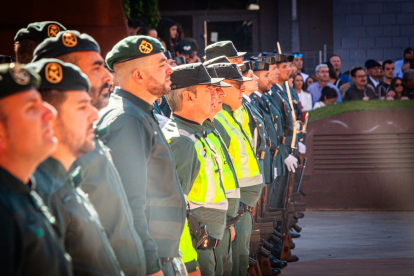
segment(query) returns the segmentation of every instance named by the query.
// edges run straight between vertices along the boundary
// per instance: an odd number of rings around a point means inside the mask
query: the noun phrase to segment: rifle
[[[284,194],[283,211],[283,218],[281,226],[282,244],[281,252],[280,256],[280,260],[293,261],[292,255],[290,250],[292,245],[294,244],[290,235],[289,230],[289,208],[292,208],[291,202],[291,198],[295,177],[295,172],[290,171],[288,175],[288,179],[287,184],[285,188]],[[288,83],[286,80],[285,84],[290,107],[291,107],[291,113],[293,125],[293,135],[291,145],[291,156],[297,156],[297,147],[296,143],[297,135],[299,133],[297,126],[298,121],[296,120],[291,94],[290,88]],[[279,55],[281,53],[280,43],[277,43]],[[300,123],[303,125],[301,121]]]

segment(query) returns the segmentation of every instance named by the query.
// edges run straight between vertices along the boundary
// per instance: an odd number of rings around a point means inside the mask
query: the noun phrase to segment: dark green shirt
[[[117,260],[101,223],[99,217],[84,191],[79,186],[81,179],[79,168],[69,174],[59,161],[50,157],[39,165],[34,175],[38,184],[36,189],[50,208],[55,216],[64,234],[63,239],[65,249],[72,258],[73,262],[74,275],[100,275],[104,274],[113,275],[124,275],[121,270]]]
[[[123,185],[117,170],[111,160],[109,149],[103,144],[99,138],[95,138],[95,142],[96,146],[94,151],[79,158],[72,166],[72,168],[82,167],[83,178],[82,183],[82,190],[87,193],[89,199],[95,207],[112,247],[124,273],[128,276],[145,275],[146,271],[145,262],[145,254],[141,240],[136,231],[134,226],[132,213],[130,209]],[[97,131],[100,136],[104,138],[107,133],[104,133],[106,129],[99,129],[98,127]]]
[[[69,256],[65,252],[52,226],[56,224],[55,219],[44,204],[42,199],[33,189],[36,185],[33,178],[29,184],[23,183],[4,169],[0,167],[0,248],[1,252],[0,265],[0,275],[28,275],[39,276],[72,275],[72,269]]]
[[[99,112],[101,116],[97,126],[108,126],[109,133],[104,142],[110,148],[114,163],[120,175],[132,212],[135,228],[143,243],[146,259],[147,275],[159,271],[157,264],[158,257],[170,258],[178,256],[179,244],[186,217],[186,209],[185,202],[176,170],[174,164],[172,152],[160,129],[153,112],[153,105],[146,102],[134,95],[117,87],[111,97],[108,106]]]

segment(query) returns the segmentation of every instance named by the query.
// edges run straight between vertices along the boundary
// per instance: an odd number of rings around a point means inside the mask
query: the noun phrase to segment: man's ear
[[[138,69],[134,69],[134,71],[132,73],[132,79],[139,84],[143,85],[143,79],[142,72]]]
[[[182,95],[183,97],[183,101],[188,101],[186,102],[193,103],[194,101],[194,99],[195,95],[189,91],[188,90],[184,90]]]

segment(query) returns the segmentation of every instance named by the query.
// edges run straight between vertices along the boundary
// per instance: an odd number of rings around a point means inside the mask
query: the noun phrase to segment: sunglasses
[[[402,83],[397,83],[396,82],[395,87],[398,87],[403,86]]]
[[[238,89],[242,89],[241,88],[243,84],[243,82],[228,82],[229,84],[236,85],[234,86]]]
[[[293,55],[295,59],[296,58],[298,57],[303,58],[303,54],[301,53],[297,53]]]

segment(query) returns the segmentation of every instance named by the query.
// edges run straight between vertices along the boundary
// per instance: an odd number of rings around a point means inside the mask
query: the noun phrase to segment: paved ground
[[[323,275],[329,276],[344,275],[359,275],[363,276],[376,275],[401,275],[414,276],[414,212],[305,212],[305,218],[300,220],[299,225],[303,227],[301,238],[294,240],[296,247],[292,252],[300,258],[299,262],[290,264],[284,269],[282,274],[291,276],[306,275],[310,276]]]

